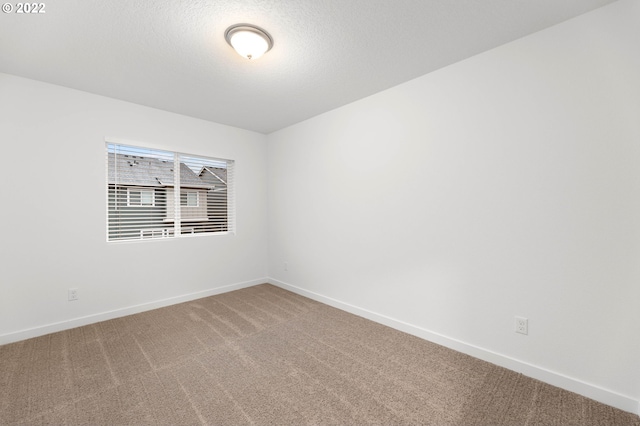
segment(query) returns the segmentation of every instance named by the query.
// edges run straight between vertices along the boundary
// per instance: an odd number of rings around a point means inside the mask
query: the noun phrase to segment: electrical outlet
[[[284,262],[284,271],[288,271],[288,262]]]
[[[523,317],[517,317],[516,315],[515,320],[515,332],[518,333],[526,335],[528,334],[528,319]]]
[[[69,288],[68,291],[68,301],[74,301],[78,300],[78,289],[76,288]]]

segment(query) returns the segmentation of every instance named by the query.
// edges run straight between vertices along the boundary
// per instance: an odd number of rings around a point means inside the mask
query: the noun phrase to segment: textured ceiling
[[[269,133],[553,25],[614,1],[607,0],[225,0],[59,0],[46,2],[45,15],[0,14],[0,71],[259,132]],[[274,48],[257,61],[249,61],[238,56],[224,41],[224,30],[231,25],[244,22],[255,24],[268,30],[275,40]]]

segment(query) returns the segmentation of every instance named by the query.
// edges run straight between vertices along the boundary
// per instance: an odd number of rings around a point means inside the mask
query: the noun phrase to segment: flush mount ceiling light
[[[228,28],[225,32],[225,38],[228,44],[232,46],[240,55],[250,60],[258,58],[273,47],[273,39],[266,31],[254,25],[248,24],[236,24]]]

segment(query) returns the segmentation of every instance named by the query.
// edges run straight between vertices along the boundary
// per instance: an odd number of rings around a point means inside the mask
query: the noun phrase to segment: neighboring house
[[[221,232],[228,230],[228,212],[227,169],[216,167],[208,167],[204,166],[201,170],[199,174],[200,179],[212,186],[207,194],[208,217],[212,218],[216,218],[216,224]]]
[[[176,216],[175,205],[174,162],[162,159],[138,156],[108,153],[108,191],[109,239],[120,239],[166,237],[174,235],[174,223]],[[226,180],[207,182],[185,164],[180,162],[180,209],[181,233],[215,232],[227,230],[226,193]],[[226,176],[226,170],[213,168],[216,176]]]

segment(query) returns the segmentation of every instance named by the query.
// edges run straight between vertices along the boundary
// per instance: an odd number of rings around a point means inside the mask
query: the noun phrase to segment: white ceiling
[[[259,132],[269,133],[561,22],[614,1],[609,0],[180,0],[58,0],[45,2],[45,15],[0,14],[0,71]],[[237,23],[250,23],[263,27],[273,36],[275,44],[272,50],[256,61],[249,61],[238,56],[224,41],[226,27]]]

